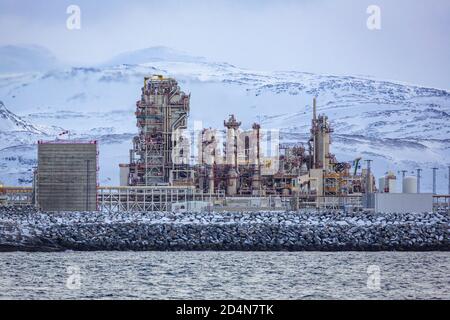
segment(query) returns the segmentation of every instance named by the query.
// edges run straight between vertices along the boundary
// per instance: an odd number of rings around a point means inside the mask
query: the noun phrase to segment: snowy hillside
[[[15,184],[27,184],[31,183],[31,179],[32,167],[36,165],[35,157],[36,157],[35,143],[40,139],[48,139],[56,128],[41,126],[36,126],[24,120],[6,108],[2,101],[0,101],[0,153],[1,157],[0,166],[0,181],[6,181]]]
[[[139,99],[143,76],[156,73],[174,77],[179,80],[182,89],[191,93],[191,126],[194,121],[202,121],[204,126],[222,128],[224,119],[231,113],[235,114],[246,129],[254,122],[259,120],[265,128],[281,129],[283,141],[306,141],[309,131],[312,97],[318,96],[318,112],[327,114],[334,128],[332,150],[337,156],[339,161],[350,161],[358,156],[374,160],[375,174],[379,176],[388,170],[413,170],[418,167],[422,167],[424,180],[423,191],[431,188],[431,167],[436,166],[440,167],[438,182],[440,192],[447,192],[447,167],[450,156],[450,91],[361,77],[324,75],[292,71],[270,72],[247,70],[225,63],[212,62],[203,58],[195,57],[166,48],[157,47],[124,54],[101,66],[89,68],[76,67],[53,71],[28,73],[0,73],[0,98],[10,110],[32,125],[70,130],[72,137],[81,138],[95,138],[100,140],[100,184],[118,184],[118,163],[127,161],[132,136],[136,131],[134,114],[135,102]],[[17,183],[10,175],[5,176],[6,170],[18,170],[25,173],[27,165],[6,159],[6,154],[17,156],[33,161],[35,156],[28,142],[14,149],[0,150],[0,180]],[[55,130],[48,135],[53,138]]]
[[[13,113],[0,101],[0,137],[2,138],[0,141],[0,150],[6,148],[26,144],[35,144],[38,139],[48,139],[59,134],[62,130],[62,128],[55,126],[35,125]]]
[[[44,133],[44,132],[31,124],[28,123],[7,109],[4,105],[2,101],[0,101],[0,131],[5,133],[6,132],[27,132],[36,134],[40,134]]]

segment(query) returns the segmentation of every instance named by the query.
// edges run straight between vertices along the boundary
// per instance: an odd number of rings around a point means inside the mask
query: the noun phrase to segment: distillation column
[[[314,158],[313,156],[313,168],[318,169],[322,169],[328,171],[330,167],[330,134],[332,130],[328,122],[328,116],[322,115],[316,116],[316,97],[313,100],[313,116],[311,132],[312,136]]]
[[[237,152],[238,145],[237,144],[238,130],[241,124],[241,123],[236,120],[234,115],[230,115],[228,121],[224,121],[224,125],[227,129],[226,154],[226,164],[230,166],[229,170],[227,174],[227,195],[236,195],[237,193],[238,185],[237,187],[239,177],[238,173]]]
[[[254,170],[252,178],[252,194],[257,196],[262,194],[261,193],[261,174],[260,151],[260,125],[256,123],[254,123],[252,127],[253,131],[252,138],[254,146],[252,149],[256,153],[252,155],[252,159],[254,159]]]

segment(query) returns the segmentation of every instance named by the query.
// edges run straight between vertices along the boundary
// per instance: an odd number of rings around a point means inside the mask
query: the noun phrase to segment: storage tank
[[[413,176],[407,176],[403,179],[402,188],[403,193],[417,193],[417,178]]]
[[[385,185],[386,189],[385,192],[394,193],[396,192],[396,178],[395,174],[391,171],[389,171],[385,177]]]
[[[394,173],[390,171],[384,176],[379,178],[379,192],[382,193],[395,193],[396,191],[396,183],[397,183],[395,174]]]
[[[395,177],[393,178],[391,178],[387,179],[387,184],[389,194],[390,193],[396,193],[396,186],[397,182]]]

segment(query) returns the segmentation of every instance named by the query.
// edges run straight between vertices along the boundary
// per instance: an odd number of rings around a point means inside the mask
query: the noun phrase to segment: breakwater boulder
[[[448,212],[432,212],[403,214],[399,213],[348,212],[338,211],[261,212],[230,212],[178,213],[156,212],[123,212],[117,213],[95,212],[39,212],[31,207],[0,207],[0,251],[11,251],[16,250],[33,251],[86,250],[336,250],[450,250],[450,221]]]

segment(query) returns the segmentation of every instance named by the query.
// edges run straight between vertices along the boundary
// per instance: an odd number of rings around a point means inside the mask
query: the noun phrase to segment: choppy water
[[[0,299],[71,299],[75,298],[90,299],[356,299],[360,298],[367,299],[379,298],[386,299],[450,299],[450,253],[446,252],[75,252],[53,253],[0,253]]]

